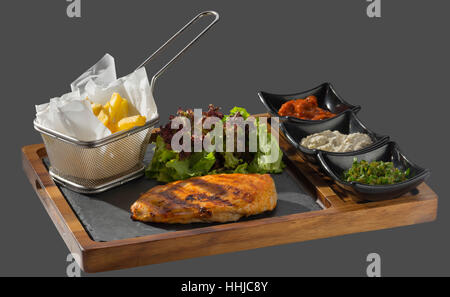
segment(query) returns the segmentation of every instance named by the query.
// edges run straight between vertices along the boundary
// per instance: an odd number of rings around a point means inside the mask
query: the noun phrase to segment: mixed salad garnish
[[[171,144],[173,136],[183,128],[171,129],[171,121],[178,117],[184,117],[190,121],[191,127],[191,140],[192,146],[197,141],[203,141],[205,137],[209,136],[213,129],[203,129],[200,138],[195,136],[193,130],[194,124],[194,111],[190,109],[185,110],[179,109],[176,115],[170,115],[169,122],[165,126],[161,127],[159,132],[153,135],[151,140],[155,145],[155,152],[152,160],[145,172],[147,177],[155,179],[161,182],[171,182],[177,180],[181,180],[196,176],[201,176],[210,174],[229,173],[281,173],[285,165],[282,160],[282,153],[277,143],[273,145],[276,140],[268,131],[267,125],[261,123],[256,119],[257,134],[267,133],[267,141],[264,143],[258,143],[256,152],[251,152],[248,148],[249,126],[245,126],[245,139],[246,143],[244,152],[238,152],[236,149],[231,152],[227,152],[225,148],[221,152],[204,150],[195,153],[193,147],[190,152],[182,151],[178,152],[172,149]],[[202,113],[201,119],[202,123],[209,117],[217,117],[223,124],[223,130],[227,129],[225,124],[233,118],[241,117],[245,120],[250,116],[246,109],[239,107],[234,107],[226,116],[221,112],[219,108],[209,104],[208,110]],[[273,147],[279,150],[277,159],[274,163],[269,156]]]

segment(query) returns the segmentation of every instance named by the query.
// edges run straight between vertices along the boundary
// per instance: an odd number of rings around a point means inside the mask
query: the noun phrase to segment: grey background
[[[34,105],[45,102],[68,91],[70,82],[107,52],[117,58],[119,75],[127,74],[191,17],[202,10],[213,9],[219,11],[222,17],[219,24],[158,81],[156,99],[163,122],[178,107],[206,107],[209,102],[220,105],[226,110],[236,105],[245,106],[253,113],[265,111],[255,95],[258,90],[288,93],[307,89],[330,80],[347,101],[364,106],[359,117],[372,129],[395,139],[412,159],[433,170],[429,185],[440,195],[438,220],[432,223],[213,256],[111,272],[95,275],[192,276],[365,276],[367,254],[374,251],[381,255],[383,276],[410,275],[448,275],[449,260],[448,141],[448,51],[449,4],[445,1],[382,1],[382,19],[369,19],[365,12],[367,2],[363,0],[343,1],[324,0],[296,1],[130,1],[82,0],[82,19],[68,19],[65,13],[67,2],[63,0],[43,1],[10,1],[0,3],[2,109],[0,119],[4,137],[1,146],[3,161],[2,169],[0,275],[65,275],[67,249],[22,171],[19,150],[24,145],[41,142],[40,136],[33,129]],[[152,74],[160,64],[147,69]]]

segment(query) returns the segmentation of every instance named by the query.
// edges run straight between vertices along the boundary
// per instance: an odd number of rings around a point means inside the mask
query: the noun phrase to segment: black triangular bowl
[[[347,102],[338,95],[331,83],[326,82],[312,89],[298,93],[285,95],[271,93],[260,91],[258,95],[261,101],[271,115],[279,117],[281,122],[287,121],[299,123],[324,122],[331,120],[333,118],[318,121],[298,119],[294,117],[286,116],[281,117],[278,112],[282,105],[287,102],[294,99],[303,99],[312,95],[316,96],[318,101],[318,106],[338,115],[348,110],[353,110],[356,114],[361,108],[361,106],[356,106]]]
[[[392,199],[403,195],[410,192],[414,195],[415,189],[431,175],[430,170],[422,168],[408,159],[395,142],[391,141],[375,147],[368,151],[344,156],[331,155],[320,152],[318,155],[319,162],[322,168],[327,174],[331,178],[342,188],[350,192],[362,200],[373,201],[378,201]],[[394,166],[405,172],[410,167],[410,176],[406,181],[394,184],[386,185],[371,185],[354,182],[348,182],[343,180],[343,173],[351,167],[355,157],[358,161],[365,160],[369,162],[374,161],[378,161],[393,162]]]
[[[352,110],[347,110],[337,116],[326,121],[310,121],[307,123],[284,122],[280,124],[280,129],[283,133],[290,144],[296,148],[304,160],[314,164],[318,162],[317,153],[322,152],[333,155],[350,155],[368,150],[375,146],[389,141],[389,137],[378,134],[369,129],[363,124]],[[302,139],[312,134],[321,132],[326,130],[338,131],[344,134],[356,133],[357,132],[364,133],[370,136],[373,143],[369,146],[358,151],[341,153],[326,152],[316,149],[309,149],[300,145]]]

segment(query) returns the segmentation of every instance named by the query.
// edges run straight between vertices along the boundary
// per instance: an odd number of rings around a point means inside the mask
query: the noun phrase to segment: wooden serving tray
[[[79,265],[86,272],[96,272],[120,269],[210,255],[323,238],[341,235],[416,224],[435,220],[437,215],[438,197],[425,183],[421,184],[416,191],[392,200],[376,202],[365,202],[345,192],[315,168],[305,162],[281,135],[280,146],[292,163],[299,169],[297,179],[311,189],[325,209],[276,217],[262,218],[217,225],[205,225],[205,227],[103,242],[92,240],[59,188],[51,178],[43,160],[47,155],[43,144],[28,145],[22,148],[23,167],[29,180],[70,251],[79,256]]]

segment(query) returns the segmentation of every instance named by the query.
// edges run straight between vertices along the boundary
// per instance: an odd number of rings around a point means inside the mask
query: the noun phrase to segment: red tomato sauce
[[[278,112],[280,116],[288,116],[295,117],[300,119],[309,120],[321,120],[331,118],[337,115],[331,112],[318,107],[317,98],[314,96],[309,96],[305,99],[299,99],[291,100],[287,102],[282,105]]]

